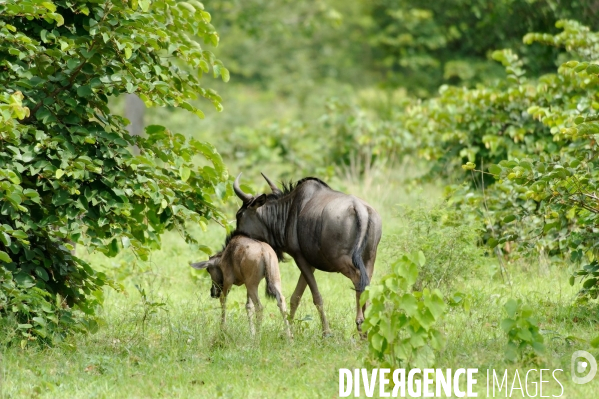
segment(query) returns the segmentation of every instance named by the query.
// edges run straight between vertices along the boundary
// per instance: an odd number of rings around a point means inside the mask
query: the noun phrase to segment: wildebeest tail
[[[265,293],[267,298],[279,300],[280,296],[280,292],[276,285],[277,281],[280,287],[280,275],[277,258],[272,256],[268,253],[263,257],[263,261],[267,264],[264,265],[266,284],[265,289]]]
[[[363,204],[355,200],[354,206],[356,217],[358,236],[352,252],[352,260],[353,264],[360,272],[360,281],[356,291],[362,292],[369,283],[369,278],[362,258],[362,254],[366,245],[366,237],[368,229],[368,222],[369,218],[368,213]]]

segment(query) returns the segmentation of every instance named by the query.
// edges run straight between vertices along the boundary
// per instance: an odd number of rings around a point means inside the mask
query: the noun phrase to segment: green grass
[[[17,347],[4,348],[2,352],[0,390],[2,398],[201,398],[206,397],[241,398],[335,398],[338,393],[338,368],[362,368],[368,346],[355,335],[354,295],[349,280],[340,275],[316,273],[333,333],[332,337],[322,339],[320,325],[309,291],[304,297],[298,312],[293,341],[287,341],[276,303],[262,299],[266,307],[261,334],[255,339],[250,338],[245,309],[245,290],[235,286],[229,297],[227,327],[221,331],[219,302],[210,298],[207,274],[192,270],[188,264],[205,256],[184,243],[175,233],[164,235],[163,250],[153,252],[150,262],[141,262],[128,252],[112,259],[79,251],[93,266],[105,270],[123,283],[124,292],[105,291],[105,307],[100,311],[103,322],[96,334],[74,336],[53,348],[40,348],[31,344],[23,350]],[[487,270],[453,288],[471,294],[472,304],[469,313],[458,307],[450,310],[440,326],[447,336],[447,348],[437,356],[440,368],[479,367],[479,397],[485,397],[485,374],[487,368],[504,369],[503,356],[506,337],[499,325],[503,316],[502,305],[508,297],[521,298],[533,304],[547,343],[546,369],[561,368],[569,372],[570,353],[578,349],[590,350],[587,343],[570,344],[565,338],[572,335],[587,340],[597,335],[598,308],[571,306],[577,288],[567,285],[568,270],[560,264],[539,267],[539,261],[507,264],[511,284]],[[384,233],[375,270],[375,281],[387,272],[399,244],[394,241],[404,225],[394,205],[400,203],[415,204],[440,199],[439,189],[431,188],[409,194],[398,188],[400,179],[390,174],[374,178],[369,188],[341,181],[335,185],[360,195],[380,210],[384,221]],[[565,390],[564,397],[573,398],[590,397],[599,393],[599,376],[589,384],[577,386],[569,382],[569,374],[558,374]],[[284,294],[289,297],[300,274],[292,261],[281,265]],[[193,231],[202,242],[216,249],[220,247],[224,234],[221,227],[213,226],[207,232]],[[543,394],[556,395],[561,391],[553,384]],[[136,285],[146,291],[145,307]],[[521,397],[519,390],[513,397]]]

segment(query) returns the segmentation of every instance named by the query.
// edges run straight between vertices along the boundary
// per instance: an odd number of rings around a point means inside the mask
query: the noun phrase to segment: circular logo
[[[573,353],[571,359],[571,377],[573,382],[577,384],[583,384],[587,383],[592,380],[595,376],[597,372],[597,363],[594,357],[590,353],[585,351],[580,350]],[[583,377],[577,376],[584,373],[588,370],[588,374]]]

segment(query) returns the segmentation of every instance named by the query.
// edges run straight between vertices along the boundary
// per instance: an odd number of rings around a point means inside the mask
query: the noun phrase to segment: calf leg
[[[292,334],[291,334],[289,322],[287,316],[287,311],[286,307],[285,298],[282,293],[282,289],[281,286],[280,281],[278,281],[274,283],[275,288],[278,292],[277,304],[279,308],[284,321],[288,338],[292,338]]]
[[[255,306],[257,323],[257,331],[260,332],[262,322],[263,308],[263,307],[259,299],[258,292],[258,287],[256,286],[257,287],[252,287],[251,290],[248,286],[248,300],[252,299],[251,300]]]
[[[250,332],[252,336],[255,336],[255,330],[253,318],[254,316],[254,305],[252,301],[248,290],[247,297],[246,308],[248,317]]]
[[[221,312],[221,327],[225,327],[224,326],[226,322],[226,295],[224,291],[222,291],[220,296]]]

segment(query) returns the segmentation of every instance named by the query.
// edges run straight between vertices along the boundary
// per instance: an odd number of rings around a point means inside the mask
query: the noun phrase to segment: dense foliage
[[[180,229],[188,240],[193,240],[181,227],[189,220],[204,225],[208,219],[221,218],[211,199],[226,196],[227,172],[221,158],[210,144],[185,138],[160,126],[147,126],[147,137],[129,136],[125,128],[127,121],[113,114],[108,107],[109,98],[124,93],[137,93],[147,105],[179,107],[203,115],[190,101],[201,95],[221,109],[220,96],[200,84],[201,75],[210,71],[228,81],[229,72],[211,52],[203,49],[197,39],[215,46],[219,39],[210,21],[211,17],[199,2],[153,1],[49,1],[27,0],[3,2],[0,6],[0,258],[3,273],[0,277],[0,315],[14,318],[25,336],[50,337],[65,321],[63,309],[78,309],[90,315],[101,300],[101,287],[108,283],[105,275],[96,271],[71,253],[74,244],[79,243],[113,257],[121,248],[131,248],[143,259],[160,244],[160,234],[169,229]],[[139,147],[139,155],[132,155],[131,146]],[[198,154],[210,162],[199,161]]]
[[[599,131],[597,112],[599,105],[597,94],[599,65],[592,63],[598,56],[598,35],[575,21],[561,21],[557,24],[564,31],[556,36],[535,33],[527,35],[523,40],[528,43],[536,42],[565,47],[574,59],[563,63],[556,73],[543,76],[537,80],[527,80],[514,57],[508,58],[505,52],[499,53],[510,74],[505,86],[467,90],[463,96],[457,97],[473,111],[460,114],[457,119],[470,119],[475,124],[461,140],[455,142],[454,160],[460,159],[469,161],[463,168],[472,170],[477,166],[497,179],[497,183],[467,200],[476,201],[486,209],[489,244],[493,246],[510,241],[517,241],[522,250],[531,248],[554,255],[569,255],[573,262],[586,261],[593,262],[597,255],[596,231],[597,201],[595,194],[597,187],[595,136]],[[582,292],[596,299],[597,269],[592,265],[575,274],[585,280]],[[503,123],[499,134],[480,132],[475,127],[496,123]],[[472,177],[483,184],[492,182],[476,173]],[[501,113],[496,110],[502,103],[510,112]],[[450,123],[448,128],[460,127],[455,123]],[[484,104],[480,104],[480,98],[487,99]]]
[[[513,362],[519,360],[525,363],[533,363],[538,364],[545,352],[544,338],[539,329],[538,322],[534,316],[532,307],[528,304],[523,303],[522,300],[517,300],[510,298],[505,303],[504,307],[507,317],[501,321],[501,327],[507,335],[508,341],[505,353],[506,360]]]
[[[435,351],[441,350],[445,344],[445,338],[435,325],[444,314],[447,306],[444,301],[441,293],[438,289],[432,290],[425,288],[421,291],[414,291],[413,287],[418,278],[418,269],[426,264],[426,260],[422,252],[416,252],[410,255],[404,255],[392,265],[392,272],[381,279],[380,283],[369,286],[362,296],[362,304],[369,300],[370,304],[366,311],[364,325],[368,333],[370,360],[373,364],[394,369],[402,367],[431,367],[435,362]]]
[[[4,1],[0,6],[0,168],[0,313],[13,323],[24,340],[61,334],[65,326],[93,329],[95,325],[78,311],[91,315],[102,300],[101,288],[112,281],[71,253],[76,243],[113,257],[121,248],[130,248],[143,260],[160,245],[160,234],[173,228],[193,242],[183,224],[191,220],[204,228],[210,219],[226,223],[218,207],[230,192],[226,168],[215,146],[231,166],[252,174],[263,171],[276,178],[293,179],[306,175],[366,182],[375,168],[392,168],[406,159],[425,170],[419,181],[438,179],[449,183],[448,206],[425,212],[416,209],[403,215],[414,238],[414,248],[400,248],[389,285],[399,284],[417,302],[417,309],[373,307],[370,342],[380,361],[409,362],[430,357],[422,343],[436,340],[436,332],[418,321],[429,309],[423,298],[438,298],[432,288],[446,289],[475,273],[484,252],[477,244],[485,243],[500,256],[513,249],[555,256],[581,265],[570,281],[581,281],[582,298],[597,298],[599,291],[596,148],[599,66],[596,6],[588,1],[527,0],[377,1],[293,1],[231,0],[205,3],[219,14],[216,30],[202,3],[195,1],[158,0],[52,1]],[[109,110],[109,101],[124,93],[137,93],[147,105],[167,108],[154,116],[154,123],[177,108],[191,111],[179,125],[188,129],[180,134],[150,123],[143,138],[127,135],[127,121]],[[188,120],[203,116],[201,101],[208,100],[221,111],[221,97],[199,81],[207,73],[238,82],[223,90],[237,101],[226,121],[203,131]],[[404,323],[392,335],[374,314],[388,312],[391,317],[410,318],[410,333]],[[226,39],[216,54],[230,65],[232,73],[202,44],[217,45],[217,29]],[[373,287],[371,301],[397,300],[385,286]],[[429,260],[425,263],[401,257],[420,248]],[[389,354],[392,341],[403,355]],[[415,337],[410,346],[401,344],[406,336]],[[418,268],[418,279],[404,272]]]
[[[597,16],[596,6],[585,0],[564,1],[554,0],[503,0],[499,1],[471,0],[443,1],[377,0],[367,2],[367,14],[372,20],[368,30],[369,41],[373,46],[372,62],[385,74],[391,84],[407,87],[412,91],[421,94],[434,93],[441,83],[468,84],[475,82],[488,82],[502,75],[500,68],[488,62],[488,55],[499,46],[512,49],[527,58],[527,64],[535,76],[550,71],[557,51],[549,47],[537,46],[523,46],[521,38],[530,31],[553,32],[556,20],[575,17],[585,23],[596,24]]]

